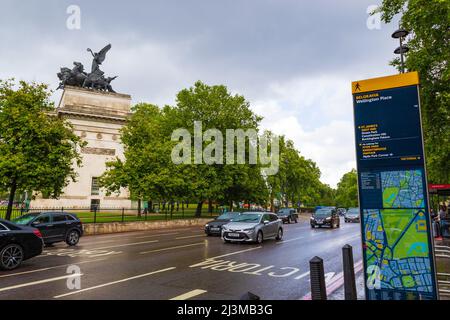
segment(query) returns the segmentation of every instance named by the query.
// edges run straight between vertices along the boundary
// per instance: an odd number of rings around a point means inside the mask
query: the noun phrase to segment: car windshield
[[[357,208],[352,208],[348,210],[347,213],[348,216],[358,216],[359,214],[359,209]]]
[[[330,209],[321,209],[317,210],[314,214],[315,217],[321,218],[331,216],[332,210]]]
[[[259,214],[241,214],[234,218],[233,217],[233,222],[250,223],[256,223],[260,222],[261,216],[263,215]]]
[[[216,220],[230,220],[234,217],[238,215],[235,213],[227,212],[229,213],[225,213],[216,218]]]
[[[288,209],[283,209],[279,211],[278,210],[278,215],[288,215],[290,214],[290,210]]]
[[[20,225],[25,225],[32,221],[34,219],[39,215],[37,214],[27,214],[13,220],[11,221],[13,222]]]

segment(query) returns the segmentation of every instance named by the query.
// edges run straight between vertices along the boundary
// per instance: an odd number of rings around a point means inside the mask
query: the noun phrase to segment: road
[[[238,299],[249,290],[264,299],[287,300],[307,299],[310,291],[309,276],[309,260],[316,255],[324,260],[329,294],[342,286],[342,246],[348,243],[354,247],[354,257],[357,269],[361,259],[360,240],[360,225],[342,223],[339,229],[311,229],[305,219],[297,224],[285,225],[284,241],[268,240],[261,245],[251,244],[224,244],[219,237],[206,237],[200,227],[137,232],[83,237],[77,247],[70,248],[62,243],[45,249],[42,255],[23,263],[22,267],[12,272],[0,272],[0,300],[15,299],[155,299],[198,299]]]

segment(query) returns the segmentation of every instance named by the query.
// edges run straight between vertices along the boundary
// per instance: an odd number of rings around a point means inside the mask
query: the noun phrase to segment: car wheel
[[[67,245],[72,246],[74,246],[78,244],[80,237],[80,235],[78,231],[76,230],[72,230],[67,234],[66,241]]]
[[[279,228],[276,238],[276,240],[282,240],[283,236],[283,229],[281,228]]]
[[[298,219],[296,217],[295,219],[295,223],[298,223]]]
[[[263,235],[262,231],[259,231],[257,235],[256,241],[259,245],[260,244],[263,242]]]
[[[288,224],[291,224],[291,218],[289,217],[287,221]]]
[[[1,250],[0,255],[0,268],[6,270],[12,270],[20,266],[21,262],[23,261],[24,255],[22,247],[16,244],[11,244],[6,246]]]

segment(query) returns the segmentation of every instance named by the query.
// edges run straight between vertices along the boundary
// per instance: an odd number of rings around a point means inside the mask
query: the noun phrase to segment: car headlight
[[[245,229],[242,231],[247,232],[253,232],[254,230],[254,228],[247,228],[249,229]]]
[[[315,220],[314,217],[310,217],[310,220]]]
[[[331,220],[331,217],[328,217],[324,220],[328,220],[327,221]]]
[[[228,229],[226,226],[222,226],[222,230],[225,231],[229,230]]]
[[[208,228],[209,226],[209,224],[207,224],[206,223],[205,228]]]

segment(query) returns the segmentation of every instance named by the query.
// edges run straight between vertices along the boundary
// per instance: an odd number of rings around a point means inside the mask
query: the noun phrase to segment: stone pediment
[[[86,117],[93,117],[106,118],[118,120],[124,120],[130,115],[131,103],[131,95],[98,91],[76,87],[66,86],[57,109],[58,114]]]

